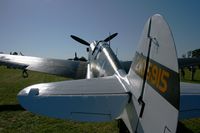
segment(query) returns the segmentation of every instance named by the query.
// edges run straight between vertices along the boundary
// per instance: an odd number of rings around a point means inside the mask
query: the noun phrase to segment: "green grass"
[[[195,118],[197,119],[190,119],[181,121],[182,131],[185,127],[186,129],[186,131],[190,133],[200,133],[200,118]],[[200,69],[197,69],[194,76],[194,80],[192,82],[191,78],[192,80],[192,75],[191,71],[188,70],[190,69],[184,69],[185,73],[184,79],[183,77],[181,77],[181,81],[184,82],[196,83],[200,83]]]
[[[47,117],[35,115],[29,112],[22,109],[20,105],[19,105],[16,97],[18,92],[22,89],[30,85],[38,83],[58,81],[69,80],[66,78],[33,72],[28,72],[30,77],[26,78],[22,78],[21,73],[23,73],[19,70],[9,69],[4,68],[6,67],[0,67],[0,133],[14,133],[18,132],[23,133],[47,133],[51,132],[62,133],[66,132],[67,133],[118,133],[117,123],[116,121],[104,123],[97,123],[79,122],[75,122],[63,120],[49,118]]]
[[[18,132],[23,133],[47,133],[51,132],[60,133],[112,133],[118,133],[117,122],[115,121],[103,123],[76,122],[63,120],[49,118],[47,117],[35,115],[21,108],[16,98],[17,93],[22,89],[30,85],[38,83],[58,81],[69,80],[66,78],[33,72],[28,72],[30,77],[26,78],[22,78],[20,70],[8,69],[4,67],[0,67],[0,133],[14,133]],[[200,118],[196,119],[193,119],[181,121],[179,125],[179,133],[200,133]],[[199,74],[200,76],[200,70],[197,75],[198,79],[200,79]],[[189,74],[187,72],[188,76],[189,78]]]

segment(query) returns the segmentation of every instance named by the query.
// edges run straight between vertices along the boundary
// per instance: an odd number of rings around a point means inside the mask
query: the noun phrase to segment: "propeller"
[[[86,41],[76,36],[72,35],[71,36],[72,38],[82,44],[83,44],[87,46],[91,46],[89,45],[91,44]]]
[[[71,35],[72,38],[78,42],[87,46],[91,46],[89,45],[91,44],[86,41],[74,35]],[[119,34],[117,33],[115,33],[111,35],[102,41],[107,42],[111,40],[116,36]]]
[[[117,33],[115,33],[111,35],[105,39],[103,40],[106,42],[110,41],[111,40],[119,34]]]

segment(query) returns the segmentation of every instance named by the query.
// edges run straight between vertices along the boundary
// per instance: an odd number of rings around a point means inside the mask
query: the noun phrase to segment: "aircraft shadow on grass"
[[[177,131],[176,133],[195,133],[192,131],[183,124],[184,123],[178,122]]]
[[[9,111],[25,111],[25,109],[24,109],[18,104],[9,104],[5,105],[0,105],[0,112]],[[177,131],[176,133],[194,133],[194,132],[187,128],[183,123],[179,122],[178,124]]]
[[[25,111],[25,109],[24,109],[18,104],[10,104],[6,105],[0,105],[0,112],[7,111]]]

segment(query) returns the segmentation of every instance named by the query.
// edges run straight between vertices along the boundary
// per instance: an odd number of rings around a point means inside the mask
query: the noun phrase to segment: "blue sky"
[[[112,0],[0,0],[0,51],[7,53],[14,51],[21,52],[26,55],[45,57],[66,59],[74,56],[74,52],[78,52],[78,56],[87,56],[85,46],[79,44],[70,38],[71,33],[72,34],[76,35],[90,42],[103,39],[109,35],[109,31],[111,33],[119,32],[118,36],[111,41],[111,46],[115,52],[118,48],[118,57],[123,60],[132,60],[134,52],[140,37],[144,25],[149,17],[156,13],[159,13],[163,15],[169,24],[173,33],[179,57],[183,54],[190,50],[200,48],[200,2],[197,0],[140,0],[126,0],[122,1]]]

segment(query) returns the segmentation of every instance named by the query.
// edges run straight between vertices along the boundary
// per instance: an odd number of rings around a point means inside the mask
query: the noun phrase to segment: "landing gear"
[[[22,73],[22,77],[24,78],[28,78],[28,75],[27,70],[24,69]]]

